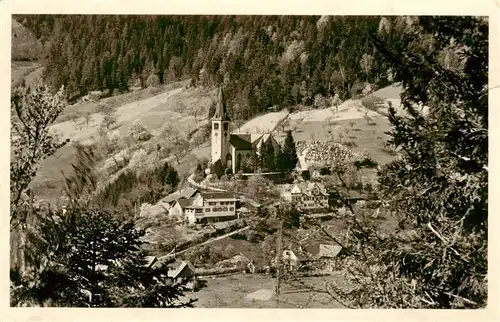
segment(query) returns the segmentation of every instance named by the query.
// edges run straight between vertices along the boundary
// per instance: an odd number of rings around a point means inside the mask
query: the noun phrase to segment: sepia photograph
[[[154,308],[406,309],[485,309],[488,301],[488,177],[489,16],[462,15],[275,15],[11,14],[10,19],[10,222],[9,307]]]

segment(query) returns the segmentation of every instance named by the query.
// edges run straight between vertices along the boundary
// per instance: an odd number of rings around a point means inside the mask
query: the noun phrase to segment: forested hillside
[[[11,61],[33,61],[39,59],[42,51],[42,48],[40,43],[28,29],[23,26],[16,20],[12,19],[12,31],[11,54]]]
[[[331,97],[336,94],[344,98],[361,89],[365,82],[381,85],[387,84],[389,75],[386,66],[371,41],[380,31],[403,30],[412,19],[406,20],[376,17],[262,16],[119,16],[91,15],[83,16],[32,15],[14,17],[28,28],[49,48],[46,79],[56,88],[64,84],[71,99],[87,94],[91,90],[127,91],[131,86],[148,86],[190,77],[195,85],[225,85],[225,94],[236,117],[246,118],[264,111],[275,105],[281,108],[301,103],[310,104],[320,96]],[[389,45],[394,48],[399,43],[392,37]]]

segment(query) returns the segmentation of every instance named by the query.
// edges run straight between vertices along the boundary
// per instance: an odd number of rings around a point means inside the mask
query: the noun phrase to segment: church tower
[[[222,89],[220,87],[218,94],[217,103],[214,115],[212,119],[211,135],[211,146],[212,164],[220,159],[223,165],[229,166],[232,159],[230,152],[230,146],[229,142],[231,133],[230,130],[230,120],[227,112],[227,108]]]

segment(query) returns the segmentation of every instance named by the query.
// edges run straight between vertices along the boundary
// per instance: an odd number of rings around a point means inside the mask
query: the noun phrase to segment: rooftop
[[[181,199],[177,200],[177,201],[181,207],[181,208],[185,209],[184,208],[191,206],[194,200],[194,198],[190,198],[188,199]]]
[[[180,265],[174,270],[168,272],[168,276],[174,278],[175,278],[186,268],[190,270],[193,275],[196,271],[194,266],[188,261],[182,261]]]
[[[335,245],[329,244],[316,243],[318,244],[313,244],[306,247],[305,250],[315,257],[322,257],[333,258],[337,256],[343,248],[339,245]]]
[[[187,199],[188,199],[194,196],[198,191],[197,189],[193,188],[185,188],[172,193],[161,199],[160,202],[165,203],[170,203],[177,200],[182,198]]]

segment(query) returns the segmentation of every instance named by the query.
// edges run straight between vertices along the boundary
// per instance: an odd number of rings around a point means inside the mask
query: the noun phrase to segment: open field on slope
[[[118,107],[116,112],[117,116],[117,122],[111,131],[117,131],[122,141],[128,134],[128,130],[137,119],[154,135],[158,135],[166,124],[172,125],[179,134],[187,136],[189,132],[207,122],[208,108],[215,92],[197,88],[191,88],[177,87],[166,91],[160,94],[133,102],[129,102]],[[71,144],[61,149],[55,154],[44,160],[39,171],[32,184],[33,189],[39,198],[54,201],[61,192],[63,179],[61,171],[70,172],[74,149]],[[94,112],[87,128],[83,118],[77,120],[78,125],[71,121],[65,121],[54,124],[51,129],[63,138],[69,138],[73,141],[78,141],[86,143],[97,140],[99,136],[97,131],[102,120],[102,115]],[[195,159],[191,158],[182,158],[179,164],[173,164],[181,168],[186,173],[189,167],[196,166]],[[70,113],[88,109],[93,103],[70,106],[64,113]],[[140,144],[147,150],[162,140],[156,136],[147,142]],[[132,100],[130,93],[122,97],[112,97],[116,102]],[[122,142],[118,144],[124,149],[126,145]]]
[[[282,289],[279,303],[274,293],[274,289],[276,285],[276,280],[270,276],[245,274],[241,274],[213,278],[209,277],[202,278],[207,282],[205,287],[196,292],[187,294],[187,297],[198,299],[194,306],[201,308],[293,308],[301,307],[310,308],[343,308],[342,304],[332,301],[327,295],[297,289],[288,285],[284,281],[282,284]],[[324,280],[334,280],[342,284],[342,277],[333,275],[335,276],[315,277],[309,277],[304,279],[306,283],[320,287]],[[252,299],[249,295],[258,293],[266,293],[270,295],[270,299]]]
[[[383,105],[379,106],[377,110],[384,114],[388,114],[389,103],[395,108],[397,113],[401,115],[405,113],[401,104],[401,99],[400,95],[403,90],[402,86],[399,84],[394,84],[381,89],[374,92],[367,97],[367,99],[376,98],[382,99],[384,103]],[[428,107],[424,107],[420,106],[419,109],[424,114],[428,113],[429,109]]]
[[[368,152],[374,160],[380,163],[384,163],[393,160],[394,156],[390,150],[385,149],[385,144],[390,137],[384,133],[390,129],[390,124],[387,118],[373,111],[368,111],[367,115],[369,120],[365,119],[365,114],[366,110],[361,104],[361,100],[347,100],[338,107],[338,113],[336,107],[331,107],[320,110],[313,110],[297,112],[290,114],[285,130],[292,130],[295,141],[332,141],[351,145],[351,149],[359,153]],[[279,140],[283,140],[286,134],[279,125],[274,133]]]
[[[354,144],[350,148],[355,151],[360,153],[365,152],[369,153],[374,160],[380,163],[384,163],[393,159],[393,156],[384,150],[384,146],[389,138],[385,133],[390,127],[388,120],[383,117],[374,117],[369,125],[364,119],[356,119],[337,121],[331,124],[327,122],[303,122],[296,128],[293,135],[296,141],[305,141],[309,140],[316,141],[327,141],[332,140],[336,142]],[[343,139],[338,138],[340,133]]]
[[[253,133],[272,131],[279,141],[285,138],[285,133],[280,123],[285,122],[284,130],[291,129],[296,141],[316,140],[349,143],[355,152],[368,152],[377,163],[384,163],[394,159],[394,154],[384,147],[389,137],[384,133],[391,128],[387,118],[373,111],[368,111],[369,120],[365,120],[365,111],[359,100],[348,100],[339,106],[338,110],[334,107],[318,110],[309,110],[290,114],[286,111],[270,113],[256,117],[242,125],[241,130]],[[117,131],[122,140],[127,134],[134,121],[139,120],[155,137],[142,145],[148,151],[163,139],[158,136],[165,125],[170,124],[182,135],[187,135],[208,122],[208,108],[217,91],[198,88],[186,88],[171,84],[155,92],[150,89],[108,98],[108,103],[119,105],[117,109],[117,122],[111,131]],[[41,168],[32,185],[41,198],[53,199],[60,194],[62,179],[61,170],[69,171],[73,150],[72,146],[67,146],[43,162]],[[62,120],[70,113],[82,113],[82,111],[94,112],[87,128],[83,117],[76,122],[65,120],[53,125],[53,129],[63,137],[76,141],[88,142],[98,139],[98,129],[103,116],[95,112],[97,102],[69,106],[63,113]],[[206,141],[175,163],[179,171],[186,175],[199,159],[206,158],[210,159],[210,144],[208,136]],[[133,101],[137,97],[141,98]]]

